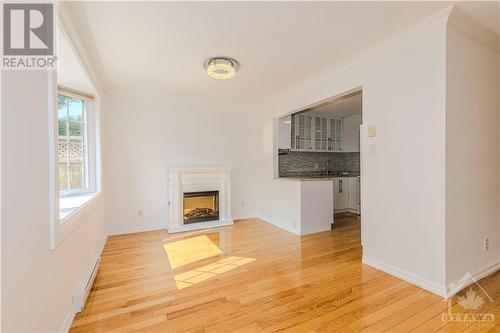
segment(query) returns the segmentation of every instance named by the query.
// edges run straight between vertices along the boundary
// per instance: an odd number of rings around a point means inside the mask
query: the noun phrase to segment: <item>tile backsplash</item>
[[[325,172],[327,171],[329,161],[331,161],[331,166],[334,172],[341,172],[346,171],[355,174],[359,174],[360,170],[360,152],[350,153],[311,152],[302,152],[283,150],[279,150],[279,177],[309,175]]]

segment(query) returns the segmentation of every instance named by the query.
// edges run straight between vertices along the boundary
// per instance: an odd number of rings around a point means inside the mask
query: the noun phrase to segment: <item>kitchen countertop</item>
[[[280,180],[295,181],[334,181],[332,180],[336,177],[301,177],[295,176],[297,177],[282,177],[276,178]]]
[[[279,177],[278,179],[290,180],[295,181],[330,181],[334,179],[335,178],[352,178],[359,177],[359,174],[350,173],[352,174],[344,175],[323,176],[291,176]]]

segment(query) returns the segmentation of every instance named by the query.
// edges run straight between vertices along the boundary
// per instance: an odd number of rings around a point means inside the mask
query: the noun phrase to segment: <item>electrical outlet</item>
[[[241,205],[242,207],[246,204],[245,203],[244,201],[241,201]]]
[[[317,163],[315,163],[314,166],[315,169],[319,169],[319,164]]]
[[[484,238],[484,245],[483,243],[484,247],[484,251],[488,251],[489,249],[489,238]]]
[[[137,212],[138,216],[141,217],[143,216],[143,210],[142,209],[138,209]]]

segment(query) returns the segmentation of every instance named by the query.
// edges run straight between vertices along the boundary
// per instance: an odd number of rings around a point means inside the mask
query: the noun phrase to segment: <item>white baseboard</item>
[[[108,235],[106,234],[105,233],[103,237],[102,237],[97,250],[96,252],[96,256],[101,256],[104,249],[105,245],[107,241]]]
[[[233,221],[235,221],[235,222],[239,220],[246,220],[255,218],[257,217],[252,216],[248,216],[238,215],[234,217],[233,216]]]
[[[76,315],[75,311],[74,310],[72,305],[71,308],[64,322],[62,327],[61,332],[66,333],[68,333],[70,330],[74,319]]]
[[[323,232],[327,231],[331,231],[331,224],[330,224],[326,226],[319,226],[313,229],[310,229],[306,231],[301,230],[300,235],[308,235]]]
[[[261,220],[272,225],[297,235],[300,235],[300,230],[297,230],[297,228],[289,225],[283,224],[277,222],[272,219],[264,217],[257,217]]]
[[[334,210],[334,214],[343,213],[351,213],[360,215],[360,212],[359,211],[355,209],[348,208],[346,209],[338,209]]]
[[[440,285],[436,283],[391,265],[385,263],[370,257],[363,255],[362,259],[362,263],[375,268],[389,274],[397,277],[408,282],[433,293],[446,299],[447,294],[445,285]]]
[[[76,311],[75,310],[73,302],[70,311],[69,309],[68,315],[67,315],[62,327],[61,332],[67,333],[70,329],[73,321],[76,315]],[[99,243],[96,251],[94,256],[90,260],[88,265],[91,265],[97,261],[97,260],[101,255],[104,249],[107,239],[108,238],[106,234],[104,234]],[[82,275],[86,276],[86,272]]]
[[[500,269],[500,259],[497,260],[483,268],[474,274],[466,273],[463,278],[459,280],[449,284],[447,288],[447,298],[451,297],[463,289],[485,277],[495,272]]]
[[[166,224],[157,224],[159,225],[143,226],[139,226],[126,228],[122,228],[112,229],[107,232],[107,235],[110,236],[120,235],[127,234],[135,233],[152,231],[161,230],[166,230]]]
[[[282,224],[272,219],[264,217],[257,217],[261,220],[267,223],[280,228],[284,230],[299,236],[304,235],[310,234],[327,231],[331,230],[331,225],[326,226],[324,227],[320,227],[315,229],[309,230],[306,232],[301,232],[300,228],[284,224]]]
[[[191,231],[197,230],[214,228],[227,226],[231,226],[233,225],[233,221],[232,219],[230,220],[216,221],[212,221],[196,223],[186,224],[182,226],[171,226],[167,225],[168,234],[169,233],[175,233]]]

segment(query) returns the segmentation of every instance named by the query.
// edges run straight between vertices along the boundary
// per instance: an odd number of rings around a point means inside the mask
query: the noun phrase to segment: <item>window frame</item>
[[[87,195],[97,192],[96,178],[95,129],[95,112],[94,97],[87,94],[77,92],[62,86],[58,86],[57,95],[61,95],[72,98],[84,101],[84,122],[85,126],[84,131],[84,143],[87,150],[84,156],[84,170],[85,182],[88,188],[70,189],[64,190],[62,191],[59,189],[60,198],[64,198]],[[58,168],[59,166],[59,160],[58,162]]]
[[[54,91],[50,107],[51,113],[49,121],[49,134],[51,138],[50,152],[51,158],[50,164],[51,172],[50,176],[51,192],[50,204],[51,208],[50,243],[50,248],[54,250],[61,244],[63,240],[73,232],[83,219],[85,209],[95,201],[101,195],[101,169],[100,146],[100,137],[99,96],[93,96],[53,83]],[[59,94],[85,101],[85,139],[87,146],[87,155],[84,162],[88,171],[88,189],[71,190],[63,191],[59,191],[59,156],[58,151],[59,137],[57,99]],[[61,200],[77,200],[80,204],[68,213],[63,215],[61,211]]]

